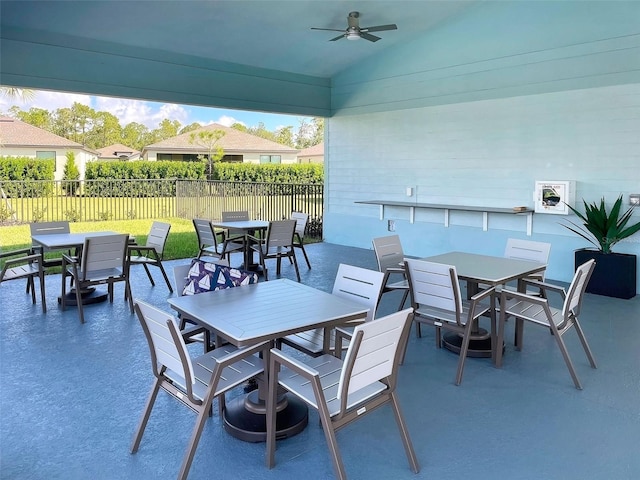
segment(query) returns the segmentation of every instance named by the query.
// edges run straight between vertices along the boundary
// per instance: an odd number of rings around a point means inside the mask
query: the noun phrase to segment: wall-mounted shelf
[[[532,231],[532,218],[534,211],[528,208],[523,210],[516,210],[509,208],[501,208],[474,206],[440,204],[379,200],[356,201],[355,203],[362,204],[379,205],[380,209],[380,220],[384,220],[384,211],[386,206],[393,207],[405,207],[409,208],[409,219],[410,223],[414,223],[415,219],[415,209],[438,209],[444,211],[444,226],[449,227],[450,210],[462,211],[481,212],[483,215],[483,231],[487,231],[489,214],[500,214],[523,215],[527,215],[527,235],[531,237]]]

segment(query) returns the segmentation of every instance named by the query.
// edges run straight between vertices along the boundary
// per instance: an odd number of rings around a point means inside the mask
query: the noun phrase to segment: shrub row
[[[216,163],[214,169],[214,180],[257,183],[284,184],[296,183],[305,184],[322,184],[324,180],[322,164],[259,164],[261,165],[238,163]]]
[[[54,180],[55,160],[43,160],[26,157],[12,157],[2,156],[0,159],[0,181],[4,182],[19,181],[26,181],[27,183],[19,187],[10,183],[3,184],[4,193],[9,196],[14,197],[18,196],[31,197],[40,196],[50,194],[53,190],[54,185],[52,181]]]

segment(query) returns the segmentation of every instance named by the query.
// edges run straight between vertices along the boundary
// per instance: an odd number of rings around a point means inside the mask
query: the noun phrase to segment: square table
[[[234,345],[241,347],[264,341],[272,341],[285,336],[316,328],[325,328],[325,342],[329,342],[331,329],[349,322],[365,321],[368,308],[359,303],[286,279],[279,279],[245,286],[168,299],[169,305],[181,314],[208,328]],[[266,382],[260,381],[258,390],[228,402],[224,415],[225,429],[237,438],[253,442],[266,441]],[[297,434],[305,428],[308,419],[306,404],[292,396],[282,395],[279,400],[283,407],[277,413],[278,438],[284,438]],[[269,362],[265,358],[265,375],[267,367]],[[327,343],[325,350],[330,350]]]
[[[86,238],[91,237],[116,234],[118,232],[106,231],[98,232],[64,233],[34,235],[31,237],[32,243],[42,247],[43,251],[62,250],[76,249],[80,252],[84,245]],[[102,302],[107,300],[109,293],[96,293],[94,286],[81,291],[83,305]],[[77,302],[75,293],[72,289],[65,297],[65,305],[76,305]]]
[[[245,235],[244,269],[256,271],[258,270],[258,265],[253,262],[253,255],[246,235],[252,235],[257,231],[262,232],[267,230],[270,222],[262,220],[221,221],[214,221],[210,221],[213,227],[228,230],[242,230]]]
[[[512,281],[518,281],[518,291],[526,291],[522,279],[545,270],[547,264],[538,262],[455,251],[443,254],[422,258],[422,260],[455,266],[459,278],[467,282],[467,293],[469,297],[478,292],[479,283],[495,286],[504,285]],[[491,338],[485,340],[474,340],[469,347],[469,356],[484,357],[491,357],[496,360],[495,352],[491,350]],[[445,348],[455,352],[460,352],[460,337],[456,334],[446,334],[443,339]],[[495,317],[495,308],[491,313]]]

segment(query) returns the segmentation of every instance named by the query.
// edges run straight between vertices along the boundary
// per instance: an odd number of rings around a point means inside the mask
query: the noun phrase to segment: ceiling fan
[[[376,32],[390,30],[396,30],[397,28],[396,24],[381,25],[369,27],[359,27],[359,20],[360,12],[354,11],[349,13],[347,18],[348,24],[347,30],[337,29],[319,28],[311,27],[312,30],[337,31],[344,33],[334,38],[330,39],[330,41],[335,41],[346,37],[349,40],[356,40],[363,38],[374,43],[381,38],[370,34],[370,32]]]

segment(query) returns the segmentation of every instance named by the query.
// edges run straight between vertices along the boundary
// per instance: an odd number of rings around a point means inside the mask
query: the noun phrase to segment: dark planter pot
[[[575,265],[576,267],[591,259],[595,259],[596,263],[595,268],[586,289],[586,292],[618,298],[629,299],[636,295],[636,270],[637,260],[636,255],[615,253],[608,254],[604,254],[597,250],[585,249],[575,250]]]

